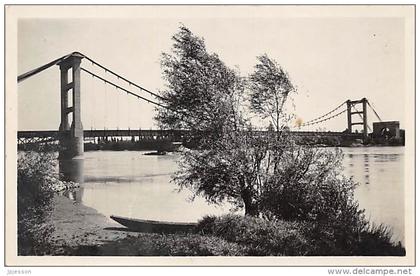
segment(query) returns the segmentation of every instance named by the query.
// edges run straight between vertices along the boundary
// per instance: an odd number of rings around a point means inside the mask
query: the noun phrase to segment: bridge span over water
[[[137,137],[140,139],[170,139],[176,141],[185,137],[190,136],[190,131],[186,130],[157,130],[151,129],[147,130],[141,129],[136,130],[134,129],[107,129],[103,130],[83,130],[84,139],[94,138],[115,137]],[[294,136],[309,137],[317,136],[334,137],[345,137],[357,139],[363,138],[363,133],[350,133],[342,132],[320,131],[290,131],[289,133]],[[18,139],[58,139],[62,132],[55,130],[37,130],[33,131],[18,131]],[[254,131],[257,133],[263,133],[266,131]]]
[[[82,73],[103,84],[105,93],[101,97],[107,97],[106,87],[111,87],[120,95],[124,95],[136,101],[145,101],[150,104],[176,112],[180,112],[165,105],[161,96],[141,86],[95,61],[87,56],[77,52],[74,52],[20,75],[16,78],[18,83],[38,74],[54,65],[58,65],[60,70],[60,94],[61,117],[59,130],[17,131],[18,144],[45,143],[60,141],[60,158],[65,159],[82,158],[84,150],[84,144],[89,140],[102,140],[102,138],[132,137],[134,141],[157,140],[164,140],[178,142],[189,136],[188,131],[180,130],[157,130],[113,129],[95,129],[87,130],[83,128],[81,108],[82,93],[81,78]],[[381,121],[379,116],[366,98],[356,100],[346,100],[333,109],[323,115],[303,123],[301,127],[316,125],[337,117],[342,114],[347,114],[347,120],[346,131],[342,132],[296,131],[291,131],[292,135],[306,139],[316,138],[323,143],[323,141],[336,139],[350,141],[361,139],[366,143],[369,139],[370,128],[367,119],[367,106],[372,109],[377,118]],[[390,125],[378,127],[377,133],[382,132],[384,128],[388,129]],[[360,125],[362,129],[358,132],[353,131],[355,125]],[[399,124],[394,135],[399,139]],[[118,80],[114,82],[108,78],[112,76]],[[91,65],[95,70],[87,69]],[[154,98],[146,98],[146,94]],[[136,94],[133,90],[141,92]],[[87,61],[82,64],[83,60]]]
[[[140,129],[136,130],[132,129],[108,129],[104,130],[83,130],[84,143],[89,142],[97,143],[100,141],[116,140],[126,138],[130,139],[134,142],[149,141],[157,140],[155,141],[180,142],[185,142],[192,137],[191,132],[187,130],[146,130]],[[17,135],[18,140],[18,144],[23,145],[28,144],[49,143],[59,141],[62,135],[71,135],[59,131],[49,130],[39,131],[19,131]],[[313,139],[329,138],[350,141],[354,141],[357,139],[363,139],[363,133],[328,132],[312,131],[289,131],[290,135],[307,139]],[[267,131],[254,131],[257,133],[264,133]]]

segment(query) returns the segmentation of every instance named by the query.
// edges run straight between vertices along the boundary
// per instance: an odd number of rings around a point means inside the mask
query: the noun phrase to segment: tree
[[[249,76],[250,100],[250,104],[251,110],[260,115],[263,119],[270,118],[277,132],[281,131],[282,129],[290,119],[284,109],[286,101],[291,93],[295,91],[295,88],[291,82],[287,72],[284,71],[278,63],[265,54],[257,57],[259,62],[255,66],[255,71]]]
[[[163,94],[165,104],[171,109],[160,110],[158,117],[160,123],[169,127],[180,127],[204,133],[201,145],[193,150],[186,150],[181,153],[180,168],[172,180],[182,188],[189,188],[197,195],[203,196],[211,203],[231,202],[238,207],[243,207],[247,215],[290,220],[299,219],[306,220],[310,219],[317,220],[333,217],[344,210],[337,207],[337,197],[351,198],[352,182],[339,178],[340,153],[297,145],[292,137],[285,131],[289,117],[284,108],[286,101],[295,89],[284,70],[273,60],[266,55],[259,56],[255,71],[249,78],[250,106],[255,113],[264,118],[271,118],[275,131],[257,132],[240,110],[241,100],[243,96],[243,81],[235,71],[230,69],[214,54],[210,54],[206,51],[204,40],[193,35],[187,28],[182,26],[179,32],[173,36],[173,55],[164,54],[162,64],[168,85]]]
[[[186,129],[198,136],[201,132],[201,137],[205,138],[209,135],[215,135],[227,128],[235,127],[238,119],[236,108],[243,89],[242,81],[236,72],[225,65],[216,54],[208,53],[204,43],[204,39],[196,36],[185,26],[181,26],[178,32],[172,37],[173,41],[172,54],[163,53],[161,63],[164,78],[167,82],[167,88],[162,93],[162,104],[168,108],[159,108],[157,118],[163,128],[180,129]]]
[[[263,139],[254,135],[250,129],[234,130],[228,132],[224,132],[222,137],[211,144],[211,147],[201,150],[189,150],[182,153],[180,163],[180,169],[176,174],[174,181],[179,185],[193,190],[196,195],[202,196],[212,203],[221,203],[227,201],[238,207],[244,207],[246,215],[257,216],[260,214],[260,196],[262,192],[264,181],[261,179],[265,176],[263,162],[266,162],[268,143]]]
[[[341,174],[341,151],[298,144],[288,130],[288,123],[291,117],[285,109],[286,102],[295,90],[286,72],[273,60],[266,55],[258,57],[259,62],[245,84],[250,97],[244,97],[244,81],[239,74],[225,65],[216,54],[210,54],[206,51],[204,40],[193,35],[187,28],[182,26],[174,38],[173,55],[164,54],[162,62],[165,78],[168,82],[167,90],[163,92],[163,103],[169,108],[160,110],[157,118],[162,126],[188,129],[200,137],[200,144],[193,150],[185,149],[181,154],[179,170],[173,178],[174,182],[182,188],[188,188],[211,203],[221,203],[228,201],[238,208],[244,208],[246,215],[265,218],[283,224],[290,221],[305,225],[302,233],[312,246],[312,251],[319,255],[363,255],[367,248],[372,247],[384,248],[391,247],[390,236],[384,227],[371,228],[353,195],[356,184]],[[248,99],[251,110],[263,119],[270,118],[271,121],[266,132],[257,131],[241,111],[244,99]],[[398,246],[398,254],[404,251]]]

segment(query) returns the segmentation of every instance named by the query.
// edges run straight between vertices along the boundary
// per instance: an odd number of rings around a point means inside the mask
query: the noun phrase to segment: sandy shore
[[[75,202],[62,195],[55,195],[53,202],[53,210],[48,221],[54,228],[54,230],[50,237],[51,243],[56,248],[57,254],[62,253],[60,248],[75,248],[81,246],[91,246],[103,244],[110,241],[114,241],[122,239],[128,236],[136,236],[140,233],[120,231],[111,228],[117,228],[122,226],[115,222],[114,222],[98,212],[94,209]]]
[[[50,225],[54,227],[54,231],[50,235],[48,243],[49,248],[48,255],[81,256],[190,256],[200,255],[202,256],[217,255],[239,255],[239,246],[235,244],[231,244],[219,238],[202,236],[197,234],[169,234],[128,232],[119,224],[99,213],[95,209],[76,203],[68,198],[63,196],[55,195],[53,202],[54,207],[48,220]]]

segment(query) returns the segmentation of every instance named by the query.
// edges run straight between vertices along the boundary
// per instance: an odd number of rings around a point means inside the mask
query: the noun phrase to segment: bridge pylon
[[[61,75],[61,121],[59,129],[60,135],[60,145],[61,149],[59,153],[59,159],[67,159],[82,158],[84,150],[83,135],[83,127],[81,119],[81,86],[80,67],[83,56],[74,52],[70,56],[58,63]],[[69,114],[72,114],[72,120],[71,127],[69,124]],[[69,78],[69,72],[71,78]]]
[[[365,98],[360,99],[362,100],[348,100],[346,101],[347,105],[348,133],[353,133],[352,128],[353,125],[362,125],[363,127],[363,139],[366,141],[368,137],[367,113],[367,99]],[[362,122],[355,122],[352,120],[352,116],[354,115],[357,114],[362,118]],[[361,104],[362,106],[362,111],[358,111],[355,107],[355,106]],[[352,108],[356,109],[354,110],[356,111],[352,111]]]

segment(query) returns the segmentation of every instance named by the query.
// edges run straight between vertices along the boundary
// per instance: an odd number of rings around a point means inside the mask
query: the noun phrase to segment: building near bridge
[[[382,122],[373,122],[373,131],[371,134],[372,142],[376,144],[391,145],[405,145],[405,131],[402,129],[400,129],[400,121],[384,121]]]

